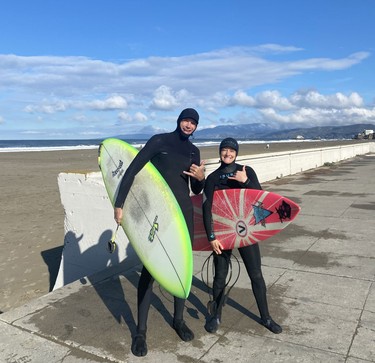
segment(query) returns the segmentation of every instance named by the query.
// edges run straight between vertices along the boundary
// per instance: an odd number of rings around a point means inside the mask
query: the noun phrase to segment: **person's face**
[[[220,149],[220,161],[226,164],[230,164],[235,161],[236,157],[236,152],[234,149],[227,147]]]
[[[189,136],[196,130],[197,126],[197,124],[195,120],[189,119],[184,119],[180,121],[180,128],[183,133],[187,136]]]

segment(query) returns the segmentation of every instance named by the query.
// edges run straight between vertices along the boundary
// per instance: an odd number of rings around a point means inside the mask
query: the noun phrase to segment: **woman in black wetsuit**
[[[221,166],[208,176],[204,187],[203,210],[203,215],[204,223],[208,239],[214,252],[214,263],[215,271],[213,285],[213,300],[211,303],[211,314],[205,324],[205,328],[208,332],[212,333],[216,332],[221,320],[222,309],[225,296],[225,286],[232,250],[223,250],[221,244],[216,238],[213,228],[211,211],[214,192],[215,190],[235,188],[241,188],[262,189],[255,172],[251,167],[239,165],[235,161],[238,154],[239,146],[236,140],[232,138],[226,138],[221,143],[219,147]],[[276,334],[281,333],[282,329],[269,315],[266,293],[266,287],[261,269],[261,259],[259,245],[254,244],[248,246],[239,248],[239,252],[244,263],[248,274],[250,278],[253,291],[261,317],[262,324],[268,329]]]
[[[174,132],[156,135],[150,138],[129,166],[122,180],[116,201],[114,213],[116,222],[120,224],[123,213],[123,206],[130,188],[136,175],[149,160],[155,166],[164,178],[173,192],[183,212],[190,234],[191,240],[193,240],[193,206],[190,198],[189,179],[192,192],[198,195],[202,190],[205,182],[204,171],[204,164],[200,159],[200,150],[190,142],[189,138],[197,128],[199,117],[198,112],[190,107],[181,112],[177,120],[177,127]],[[131,349],[133,354],[137,356],[145,356],[147,352],[146,336],[148,311],[150,306],[152,294],[152,287],[154,280],[145,267],[143,267],[138,286],[138,317],[137,334],[134,336]],[[173,327],[182,340],[189,341],[194,338],[194,334],[187,326],[183,318],[183,314],[185,303],[184,299],[174,297],[174,312]]]

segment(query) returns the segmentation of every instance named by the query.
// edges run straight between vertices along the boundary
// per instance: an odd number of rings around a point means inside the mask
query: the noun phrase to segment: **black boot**
[[[216,333],[217,330],[220,323],[220,319],[221,313],[217,307],[217,305],[216,301],[209,301],[207,305],[207,309],[209,314],[207,318],[206,319],[206,323],[204,327],[207,332],[212,333]]]
[[[269,317],[265,319],[262,318],[262,325],[264,326],[273,333],[276,334],[280,334],[282,331],[282,327],[278,324],[270,317]]]
[[[173,327],[176,332],[183,341],[190,341],[194,339],[194,334],[187,326],[184,320],[174,320],[173,323]]]
[[[146,338],[146,332],[144,331],[139,331],[133,338],[131,348],[132,353],[136,356],[141,357],[146,356],[148,351],[147,347]]]
[[[216,333],[217,330],[220,323],[220,321],[219,317],[215,316],[209,316],[204,327],[207,332],[212,333]]]

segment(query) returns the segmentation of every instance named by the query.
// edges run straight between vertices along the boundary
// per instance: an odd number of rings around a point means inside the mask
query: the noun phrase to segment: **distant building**
[[[304,136],[300,135],[297,135],[296,138],[296,140],[304,140]]]
[[[355,139],[373,139],[374,137],[374,130],[366,129],[354,136]]]

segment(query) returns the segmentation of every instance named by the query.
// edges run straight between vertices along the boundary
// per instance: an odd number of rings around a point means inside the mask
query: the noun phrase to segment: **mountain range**
[[[298,138],[311,139],[351,139],[360,133],[365,129],[375,130],[375,124],[357,124],[341,126],[319,126],[308,128],[296,128],[279,130],[264,124],[256,124],[228,125],[223,125],[215,127],[198,130],[194,133],[194,140],[217,139],[222,139],[226,137],[232,137],[241,140],[257,140],[272,141],[294,139]],[[135,139],[148,139],[156,133],[167,132],[172,130],[157,130],[151,127],[142,129],[141,132],[135,134],[119,135],[115,137],[127,140]]]

